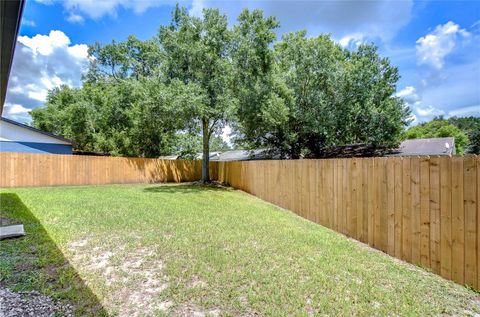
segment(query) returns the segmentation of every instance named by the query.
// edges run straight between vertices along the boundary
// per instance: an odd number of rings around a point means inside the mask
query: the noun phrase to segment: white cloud
[[[69,54],[79,60],[82,60],[88,57],[88,46],[85,44],[76,44],[78,45],[68,46],[67,49],[69,53]]]
[[[7,92],[6,105],[5,115],[14,119],[21,117],[24,121],[29,118],[28,111],[36,107],[43,105],[47,98],[48,90],[64,84],[74,87],[81,86],[81,75],[87,69],[88,61],[88,47],[84,44],[71,45],[70,38],[61,31],[53,30],[47,35],[38,34],[32,37],[24,36],[20,36],[17,41],[17,45],[13,63]]]
[[[202,15],[202,10],[204,9],[205,5],[204,1],[202,0],[192,0],[192,3],[189,13],[194,16],[201,17]]]
[[[21,105],[17,104],[5,103],[3,112],[3,116],[7,117],[19,122],[26,123],[30,122],[31,120],[29,113],[30,109],[26,108]]]
[[[84,19],[81,15],[71,12],[67,18],[66,18],[68,22],[73,23],[83,23],[84,21]]]
[[[395,96],[403,99],[411,110],[412,111],[410,119],[411,119],[413,124],[433,118],[435,116],[445,114],[431,106],[426,106],[426,107],[422,105],[421,98],[418,93],[415,87],[411,86],[407,86],[395,94]]]
[[[42,103],[46,101],[47,96],[48,92],[48,88],[45,86],[38,85],[34,84],[29,84],[25,86],[26,90],[26,93],[27,97],[36,101],[42,102]]]
[[[421,117],[431,117],[436,116],[443,115],[446,113],[442,110],[436,109],[436,108],[430,105],[429,105],[425,107],[418,106],[413,110]]]
[[[358,46],[362,44],[364,42],[365,36],[364,34],[360,33],[353,33],[355,34],[351,34],[343,36],[338,42],[342,47]]]
[[[419,95],[418,95],[415,87],[411,86],[406,86],[405,88],[400,91],[396,93],[396,97],[402,98],[404,101],[410,104],[414,104],[414,103],[419,101],[420,99]]]
[[[5,107],[5,113],[8,115],[13,115],[26,114],[31,110],[26,108],[21,105],[17,104],[6,104]]]
[[[416,48],[417,50],[418,63],[430,65],[436,69],[441,69],[444,65],[444,58],[453,51],[459,38],[466,38],[471,34],[464,29],[461,29],[459,25],[449,20],[446,24],[437,26],[434,31],[418,39]]]
[[[18,41],[26,48],[32,51],[34,55],[40,54],[49,56],[56,48],[68,46],[70,43],[70,39],[61,31],[56,30],[52,30],[48,35],[42,35],[38,34],[32,37],[24,36],[18,37]]]
[[[424,106],[421,101],[417,101],[412,104],[408,104],[412,112],[411,114],[412,124],[415,124],[432,120],[434,117],[443,116],[448,116],[444,111],[435,107],[431,105]]]
[[[395,94],[395,96],[404,100],[404,101],[412,111],[410,119],[411,119],[412,123],[417,123],[419,115],[416,109],[420,104],[420,99],[419,95],[418,95],[415,87],[411,86],[407,86]]]

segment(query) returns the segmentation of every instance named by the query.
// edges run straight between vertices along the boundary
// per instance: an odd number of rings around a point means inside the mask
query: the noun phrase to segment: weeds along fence
[[[274,204],[290,210],[305,218],[344,234],[400,259],[423,266],[448,279],[480,289],[480,157],[466,156],[462,157],[406,157],[276,161],[218,162],[218,180],[245,191]]]
[[[480,156],[450,157],[427,157],[358,158],[346,159],[266,161],[227,162],[211,162],[211,177],[277,205],[290,210],[305,218],[370,245],[400,259],[423,266],[448,279],[480,290]],[[196,181],[201,178],[201,161],[178,161],[138,158],[105,157],[16,153],[0,153],[0,187],[46,186]]]
[[[194,181],[201,178],[201,161],[161,160],[157,159],[137,158],[111,157],[68,155],[20,153],[10,153],[2,152],[0,156],[0,187],[58,186],[63,185],[83,185],[106,184],[133,183],[177,182]],[[214,165],[212,171],[212,177],[216,177]]]

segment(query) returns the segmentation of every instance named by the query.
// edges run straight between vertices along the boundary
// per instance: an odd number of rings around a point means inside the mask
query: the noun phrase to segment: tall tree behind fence
[[[479,289],[480,282],[480,158],[473,156],[460,157],[405,157],[278,161],[220,162],[218,166],[218,180],[282,207],[293,211],[303,217],[370,245],[395,257],[428,268],[446,278]]]
[[[201,161],[161,160],[157,159],[135,158],[89,156],[17,153],[5,153],[0,153],[0,187],[47,186],[132,183],[175,182],[194,181],[201,179]],[[212,177],[216,177],[215,171],[212,167]]]

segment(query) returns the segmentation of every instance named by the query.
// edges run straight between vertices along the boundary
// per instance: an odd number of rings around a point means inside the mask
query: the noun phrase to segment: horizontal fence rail
[[[459,157],[400,157],[275,161],[218,162],[218,180],[282,207],[290,210],[305,218],[351,237],[405,261],[423,266],[448,279],[480,289],[480,158],[475,156]]]
[[[131,183],[181,182],[194,181],[201,179],[201,161],[161,160],[157,159],[114,157],[67,155],[45,154],[15,153],[2,152],[0,156],[0,187],[56,186],[61,185],[85,185]],[[212,164],[212,177],[216,177],[214,164]]]

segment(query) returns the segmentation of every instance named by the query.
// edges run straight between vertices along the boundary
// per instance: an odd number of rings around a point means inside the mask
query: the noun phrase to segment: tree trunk
[[[203,144],[203,150],[202,171],[202,177],[201,182],[206,183],[210,182],[209,167],[209,132],[208,119],[203,119],[202,122]]]

